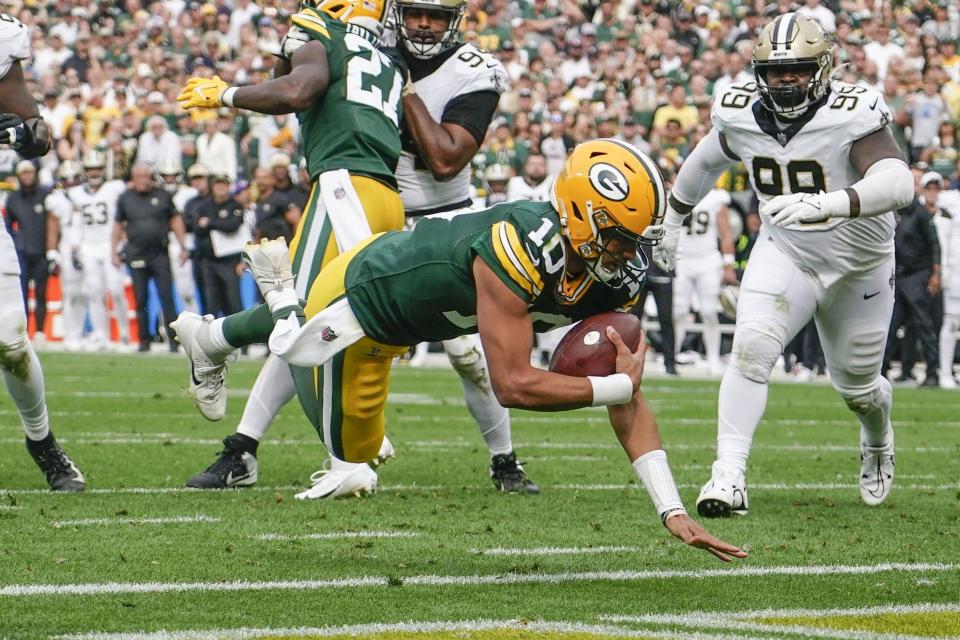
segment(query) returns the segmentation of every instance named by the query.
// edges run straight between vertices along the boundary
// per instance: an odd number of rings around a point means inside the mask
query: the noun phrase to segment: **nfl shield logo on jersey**
[[[344,188],[342,187],[337,187],[334,192],[334,194],[335,198],[339,200],[344,198],[346,197],[346,193]]]
[[[334,330],[330,327],[325,327],[321,333],[321,337],[323,341],[327,342],[331,342],[338,337]]]

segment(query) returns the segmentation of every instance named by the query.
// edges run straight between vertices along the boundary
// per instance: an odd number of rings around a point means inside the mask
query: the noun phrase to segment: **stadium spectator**
[[[140,353],[149,351],[151,340],[147,307],[149,280],[153,280],[161,303],[169,350],[176,353],[177,345],[169,324],[176,319],[171,268],[168,251],[168,232],[173,232],[180,247],[181,260],[184,264],[189,257],[183,221],[173,203],[172,194],[153,183],[153,167],[146,163],[136,163],[131,170],[131,188],[123,192],[118,199],[113,232],[114,265],[120,267],[121,257],[117,250],[122,238],[127,238],[123,258],[130,270],[135,298]]]
[[[934,223],[934,216],[939,210],[937,201],[942,185],[942,177],[934,172],[928,172],[920,178],[922,197],[917,197],[911,205],[899,211],[895,240],[896,253],[895,304],[884,359],[884,372],[889,368],[897,331],[900,327],[910,322],[920,342],[927,367],[926,377],[921,387],[939,387],[938,369],[939,361],[937,330],[933,327],[932,314],[933,299],[940,291],[940,269],[941,265],[940,246]],[[911,364],[902,357],[902,371],[898,380],[905,381],[912,378]],[[906,338],[900,348],[902,352],[909,349]]]
[[[194,225],[196,240],[195,259],[199,261],[204,291],[205,313],[227,315],[241,311],[238,268],[240,264],[240,253],[244,244],[241,229],[244,222],[244,206],[230,195],[232,180],[224,174],[215,174],[210,179],[210,196],[201,200],[196,206],[196,221]]]
[[[26,314],[29,318],[28,291],[31,281],[33,285],[35,306],[34,317],[37,334],[33,338],[40,343],[45,337],[45,323],[47,308],[47,284],[48,268],[55,269],[59,258],[56,249],[59,224],[56,215],[47,210],[45,203],[49,191],[38,184],[36,167],[30,160],[21,160],[16,167],[18,189],[9,195],[6,202],[6,223],[14,229],[12,234],[20,263],[20,277]]]

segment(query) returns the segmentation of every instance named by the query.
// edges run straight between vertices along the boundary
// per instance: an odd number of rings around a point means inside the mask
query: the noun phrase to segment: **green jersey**
[[[399,133],[403,79],[390,59],[376,48],[377,38],[375,34],[361,27],[336,21],[325,14],[306,8],[293,16],[292,21],[300,33],[293,41],[302,40],[304,34],[324,45],[329,68],[329,84],[324,95],[309,108],[297,114],[301,127],[302,146],[311,179],[326,171],[341,169],[375,178],[396,188],[395,171],[401,149]]]
[[[378,237],[353,258],[346,270],[345,285],[350,304],[366,335],[382,343],[401,346],[428,341],[439,341],[477,332],[477,297],[473,271],[474,259],[483,260],[509,289],[526,302],[535,331],[545,331],[606,311],[633,306],[640,292],[640,283],[626,283],[616,289],[594,281],[584,273],[572,280],[564,275],[565,253],[558,215],[549,203],[520,201],[498,205],[486,210],[447,217],[428,217],[420,220],[413,231],[391,232]]]

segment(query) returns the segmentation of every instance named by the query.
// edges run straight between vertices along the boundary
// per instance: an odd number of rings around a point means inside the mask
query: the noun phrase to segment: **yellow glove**
[[[218,76],[209,79],[198,77],[191,78],[176,99],[184,109],[201,108],[215,108],[223,106],[222,96],[229,89],[229,85]]]

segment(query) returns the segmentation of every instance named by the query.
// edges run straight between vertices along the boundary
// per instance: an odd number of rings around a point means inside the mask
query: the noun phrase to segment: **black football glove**
[[[30,135],[21,118],[15,114],[11,113],[0,114],[0,144],[8,145],[15,149],[19,149],[27,140]]]

